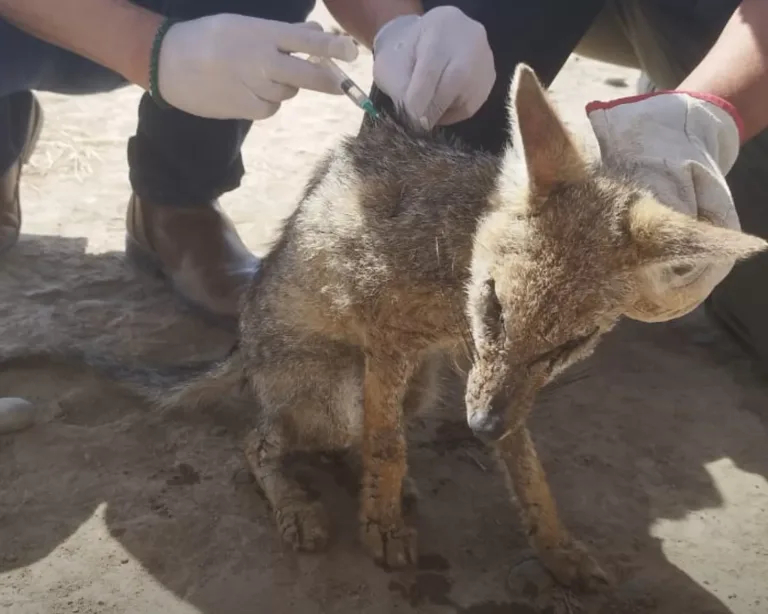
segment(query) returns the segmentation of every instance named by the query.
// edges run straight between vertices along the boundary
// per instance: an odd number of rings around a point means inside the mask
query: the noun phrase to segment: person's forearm
[[[117,72],[134,84],[147,88],[152,40],[163,17],[124,0],[0,0],[0,16],[21,29],[41,39],[79,54]]]
[[[744,139],[748,139],[768,128],[768,3],[764,0],[744,0],[727,24],[715,45],[689,76],[680,85],[678,89],[710,93],[727,100],[736,108],[744,123]]]
[[[424,10],[421,0],[325,0],[325,4],[329,11],[345,31],[361,43],[371,49],[375,35],[382,26],[392,19],[401,15],[412,14],[422,14]]]

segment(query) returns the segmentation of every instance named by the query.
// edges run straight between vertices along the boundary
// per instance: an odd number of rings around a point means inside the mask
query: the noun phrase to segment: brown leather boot
[[[216,202],[203,207],[180,208],[147,203],[134,194],[130,199],[127,215],[126,255],[133,263],[166,279],[181,297],[196,307],[231,324],[236,320],[239,298],[244,288],[258,271],[260,260],[248,250],[239,237],[233,223]]]
[[[27,121],[26,132],[20,156],[5,172],[0,175],[0,254],[4,253],[16,244],[19,237],[21,225],[21,213],[19,193],[20,180],[22,167],[30,158],[36,145],[43,123],[43,115],[42,110],[35,96],[30,93],[26,94],[16,94],[22,101],[28,96],[30,108]]]

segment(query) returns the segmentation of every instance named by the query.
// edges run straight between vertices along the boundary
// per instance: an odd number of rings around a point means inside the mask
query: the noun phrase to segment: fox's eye
[[[493,278],[485,282],[485,287],[483,293],[483,305],[484,313],[483,315],[484,323],[490,333],[497,337],[501,336],[504,329],[504,320],[503,309],[496,293],[495,284]]]

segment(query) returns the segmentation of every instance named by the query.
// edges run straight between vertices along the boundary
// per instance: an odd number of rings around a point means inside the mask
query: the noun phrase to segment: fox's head
[[[520,64],[514,77],[511,95],[512,147],[505,153],[491,207],[479,225],[474,242],[467,306],[476,356],[468,378],[466,400],[468,423],[477,435],[493,442],[515,427],[531,407],[538,390],[564,369],[591,354],[601,338],[623,316],[643,319],[641,306],[653,289],[648,285],[649,272],[746,257],[766,248],[765,241],[738,231],[719,228],[676,212],[658,202],[651,193],[632,182],[627,174],[602,163],[592,163],[578,150],[532,70]]]

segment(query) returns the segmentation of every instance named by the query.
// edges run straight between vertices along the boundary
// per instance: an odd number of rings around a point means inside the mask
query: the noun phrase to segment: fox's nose
[[[475,436],[485,443],[494,443],[503,436],[506,430],[506,426],[503,414],[492,410],[479,411],[472,414],[468,421],[469,426]]]

